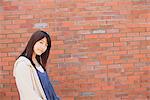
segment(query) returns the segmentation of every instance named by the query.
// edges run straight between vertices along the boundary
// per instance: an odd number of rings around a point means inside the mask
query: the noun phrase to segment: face
[[[48,45],[46,37],[44,37],[44,38],[36,42],[33,49],[35,54],[38,55],[40,55],[46,51]]]

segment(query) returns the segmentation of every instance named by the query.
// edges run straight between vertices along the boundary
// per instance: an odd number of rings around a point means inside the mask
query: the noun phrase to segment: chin
[[[36,55],[40,56],[41,55],[43,54],[41,53],[36,53]]]
[[[38,54],[40,56],[43,54]]]

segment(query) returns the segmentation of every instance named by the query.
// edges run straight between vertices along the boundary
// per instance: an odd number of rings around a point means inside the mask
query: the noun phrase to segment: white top
[[[44,72],[44,70],[41,66],[37,67],[36,65],[37,70],[41,71],[39,72]]]
[[[41,84],[39,78],[35,69],[31,63],[30,60],[29,61],[26,57],[20,56],[22,57],[19,57],[16,61],[14,65],[13,75],[14,75],[17,87],[19,92],[20,98],[20,100],[46,100],[46,97]],[[37,67],[38,70],[43,71],[45,71],[41,68],[43,67]]]

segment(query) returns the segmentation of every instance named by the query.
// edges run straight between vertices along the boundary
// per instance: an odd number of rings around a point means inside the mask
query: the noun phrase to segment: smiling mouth
[[[44,52],[42,50],[38,49],[40,52]]]

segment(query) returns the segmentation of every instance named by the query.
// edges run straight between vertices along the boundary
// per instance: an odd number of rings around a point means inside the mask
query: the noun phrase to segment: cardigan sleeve
[[[35,92],[37,91],[34,91],[33,85],[31,77],[30,67],[27,63],[23,61],[19,61],[19,63],[18,61],[15,67],[15,77],[16,83],[20,96],[21,100],[42,100],[42,98]]]

